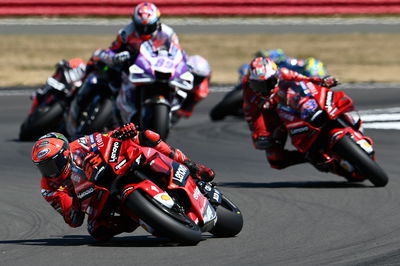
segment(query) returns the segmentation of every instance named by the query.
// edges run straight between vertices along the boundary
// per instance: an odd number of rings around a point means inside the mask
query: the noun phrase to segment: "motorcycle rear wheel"
[[[359,146],[348,136],[344,136],[334,147],[334,151],[338,154],[344,159],[348,161],[355,167],[359,170],[361,174],[367,178],[372,183],[377,187],[384,187],[388,182],[388,177],[381,167]]]
[[[170,117],[170,107],[164,104],[154,104],[153,106],[151,122],[150,123],[150,129],[156,132],[160,135],[161,139],[163,140],[167,139],[168,135],[169,135]]]
[[[214,236],[221,237],[232,237],[238,234],[242,230],[243,224],[243,218],[241,213],[238,207],[228,199],[224,196],[222,196],[222,201],[221,205],[217,207],[217,222],[213,229],[210,231]]]
[[[228,92],[220,102],[214,107],[212,109],[210,112],[210,116],[211,120],[216,121],[223,120],[226,116],[230,115],[237,116],[242,116],[243,110],[242,112],[243,98],[243,93],[242,89],[240,89],[234,88],[232,91]]]
[[[28,116],[20,127],[19,140],[24,141],[30,141],[35,140],[41,136],[49,132],[53,131],[58,130],[58,126],[62,118],[63,113],[64,109],[60,103],[56,102],[49,106],[39,107],[30,115]]]
[[[141,190],[136,190],[127,197],[124,205],[143,221],[150,226],[158,233],[180,243],[187,245],[196,245],[202,239],[201,231],[198,225],[188,218],[173,210],[165,207],[149,197],[147,197]]]

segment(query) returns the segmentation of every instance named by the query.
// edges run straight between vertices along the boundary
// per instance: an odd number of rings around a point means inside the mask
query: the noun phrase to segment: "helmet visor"
[[[62,173],[68,163],[69,159],[67,156],[66,158],[62,152],[61,152],[54,157],[42,162],[36,164],[42,175],[46,178],[53,179],[59,177]]]
[[[147,24],[135,23],[136,29],[139,35],[150,35],[156,31],[157,29],[157,23]]]
[[[268,95],[271,91],[273,89],[274,89],[277,84],[278,81],[276,77],[272,77],[266,80],[250,80],[250,88],[254,91],[258,93],[260,93],[264,95]]]
[[[193,83],[195,87],[201,84],[205,78],[204,76],[200,76],[195,74],[193,75],[194,77]]]

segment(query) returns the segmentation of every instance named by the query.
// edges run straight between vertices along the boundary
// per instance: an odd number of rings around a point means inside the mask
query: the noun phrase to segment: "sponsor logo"
[[[331,110],[332,106],[333,97],[333,93],[332,91],[328,91],[326,97],[325,108],[329,111]]]
[[[42,148],[43,147],[48,146],[49,142],[50,141],[45,140],[41,142],[38,146],[38,148]]]
[[[181,165],[179,165],[178,169],[175,171],[173,179],[178,182],[183,183],[183,179],[186,177],[188,170],[185,166]]]
[[[120,142],[117,141],[113,142],[111,151],[109,161],[110,162],[112,163],[117,162],[120,151],[121,146],[121,142]]]
[[[101,134],[97,134],[96,137],[96,143],[99,147],[100,148],[104,146],[104,145]]]
[[[40,159],[46,156],[50,151],[50,149],[46,148],[48,149],[44,149],[38,152],[37,157],[39,159]]]
[[[306,132],[310,131],[309,130],[309,127],[308,126],[304,126],[302,127],[294,128],[290,130],[290,134],[293,135],[300,134]]]
[[[119,170],[120,169],[126,164],[127,160],[125,159],[123,160],[115,166],[115,170]]]
[[[194,191],[193,196],[195,200],[199,200],[198,199],[201,193],[199,189],[198,188],[197,186]]]
[[[83,199],[88,197],[92,194],[94,193],[95,189],[93,187],[89,187],[89,188],[85,190],[78,193],[77,195],[78,199],[82,200]]]
[[[89,146],[87,141],[85,137],[81,137],[83,138],[79,138],[78,141],[79,144],[86,149],[89,150]]]

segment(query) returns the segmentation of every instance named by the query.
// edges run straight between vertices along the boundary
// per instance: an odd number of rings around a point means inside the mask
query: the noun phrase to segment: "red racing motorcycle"
[[[282,81],[277,91],[273,93],[270,99],[276,100],[278,115],[283,122],[293,145],[299,151],[305,153],[309,159],[319,170],[330,171],[345,176],[349,181],[354,182],[368,180],[378,187],[384,187],[388,182],[388,176],[376,162],[372,139],[363,134],[362,122],[354,107],[352,99],[342,91],[334,91],[328,88],[319,86],[310,82],[302,82]]]
[[[237,206],[225,196],[221,192],[214,184],[198,181],[192,177],[188,168],[151,148],[138,146],[131,140],[122,141],[116,138],[96,133],[90,136],[90,144],[95,154],[91,160],[91,166],[86,168],[85,175],[76,174],[76,169],[71,178],[78,198],[81,203],[82,210],[95,219],[101,214],[104,208],[111,208],[118,214],[124,214],[132,219],[132,223],[139,224],[146,230],[154,235],[167,237],[179,243],[194,245],[202,239],[202,232],[209,232],[218,237],[233,237],[241,231],[243,224],[242,214]],[[87,179],[81,176],[90,177]]]

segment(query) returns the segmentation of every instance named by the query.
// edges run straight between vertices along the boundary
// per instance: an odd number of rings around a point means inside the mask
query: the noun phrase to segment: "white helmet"
[[[199,55],[193,55],[188,58],[187,63],[188,66],[190,71],[194,76],[194,86],[196,86],[202,82],[205,78],[209,77],[211,73],[211,69],[209,64],[207,60],[201,56]]]

